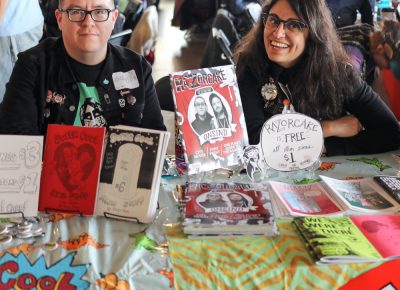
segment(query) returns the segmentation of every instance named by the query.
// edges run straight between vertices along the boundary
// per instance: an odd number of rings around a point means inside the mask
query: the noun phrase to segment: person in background
[[[328,8],[324,0],[297,1],[293,0],[266,0],[263,5],[262,16],[257,24],[243,40],[235,51],[238,81],[250,143],[256,145],[259,141],[261,128],[266,120],[283,111],[283,100],[288,99],[296,111],[319,120],[323,129],[324,143],[324,154],[329,155],[369,154],[398,149],[400,141],[400,128],[395,116],[380,98],[355,72],[339,40]]]
[[[346,51],[349,56],[355,70],[367,79],[370,84],[373,82],[373,70],[374,66],[372,59],[368,59],[369,53],[369,34],[372,33],[374,24],[373,21],[373,11],[369,0],[326,0],[328,8],[330,9],[338,32]],[[358,14],[361,14],[361,23],[356,24]]]
[[[1,59],[0,74],[0,102],[2,101],[5,90],[5,86],[9,80],[12,71],[16,61],[18,53],[28,49],[36,45],[42,37],[43,31],[43,17],[38,0],[0,0],[0,55]]]
[[[371,4],[369,0],[326,0],[328,8],[330,9],[336,26],[338,28],[355,24],[357,20],[357,14],[359,13],[361,17],[361,23],[366,23],[373,26],[373,10]]]
[[[113,0],[60,0],[56,15],[57,21],[63,37],[45,39],[38,45],[20,54],[10,79],[0,110],[0,134],[46,134],[47,124],[62,124],[82,126],[86,124],[93,126],[127,125],[154,129],[165,130],[162,116],[151,73],[151,67],[143,57],[123,47],[110,45],[108,41],[118,14]]]

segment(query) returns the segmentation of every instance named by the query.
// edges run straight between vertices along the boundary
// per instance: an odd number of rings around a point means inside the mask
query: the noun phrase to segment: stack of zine
[[[399,202],[395,200],[395,193],[393,180],[389,183],[388,178],[393,178],[381,176],[374,178],[370,177],[366,178],[343,180],[335,179],[325,176],[319,175],[322,181],[304,185],[288,184],[275,181],[270,181],[271,197],[276,205],[276,214],[280,217],[311,216],[334,216],[351,215],[374,214],[386,214],[399,212],[400,206]],[[392,191],[383,187],[384,182],[391,186]],[[377,183],[377,178],[382,182],[382,185]]]
[[[298,231],[304,242],[309,253],[317,264],[330,264],[343,263],[366,262],[373,262],[396,259],[400,259],[400,215],[365,215],[361,216],[341,217],[296,217],[293,221],[295,227]]]
[[[251,184],[237,183],[187,183],[185,190],[185,194],[186,206],[184,212],[184,218],[183,229],[189,238],[201,238],[252,235],[275,236],[279,234],[269,196],[267,192],[254,188]]]

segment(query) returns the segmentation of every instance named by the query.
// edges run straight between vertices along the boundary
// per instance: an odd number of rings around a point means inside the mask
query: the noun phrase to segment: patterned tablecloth
[[[32,226],[36,228],[41,227],[45,233],[43,237],[25,239],[15,238],[10,242],[0,244],[0,289],[113,289],[117,290],[134,289],[216,289],[330,289],[339,287],[360,274],[380,264],[360,264],[325,266],[315,266],[288,221],[280,222],[281,236],[275,239],[246,237],[229,239],[197,240],[190,240],[183,236],[178,226],[180,218],[175,185],[186,181],[181,178],[163,178],[160,192],[158,214],[153,224],[145,225],[99,217],[84,217],[66,214],[44,215]],[[322,165],[323,170],[313,173],[301,172],[294,174],[270,174],[276,180],[296,179],[321,174],[334,177],[346,177],[369,176],[380,174],[396,175],[400,168],[400,152],[368,156],[341,157],[326,159]],[[200,182],[204,177],[211,181],[224,180],[221,176],[207,174],[203,176],[196,176],[191,178]],[[246,181],[246,176],[237,176],[231,180]],[[0,223],[9,223],[9,219],[0,219]]]
[[[347,264],[324,266],[316,266],[306,251],[303,244],[289,220],[282,220],[278,221],[281,236],[276,238],[254,237],[190,240],[182,232],[180,226],[165,227],[169,240],[169,248],[175,275],[175,288],[180,289],[307,289],[337,289],[361,274],[371,269],[378,270],[389,265],[378,263],[369,263]],[[337,178],[348,178],[380,175],[398,175],[400,168],[400,156],[398,152],[369,156],[359,156],[324,158],[320,168],[315,172],[306,172],[271,174],[271,178],[288,182],[294,179],[314,178],[321,174]],[[380,285],[384,286],[396,280],[400,287],[399,270],[386,272],[375,279],[383,278]],[[364,289],[382,289],[380,288],[369,288],[366,284]]]

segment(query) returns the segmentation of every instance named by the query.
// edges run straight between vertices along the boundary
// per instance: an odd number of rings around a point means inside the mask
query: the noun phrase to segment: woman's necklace
[[[229,126],[228,122],[225,116],[221,119],[217,118],[218,126],[220,128],[228,128]]]
[[[269,77],[268,82],[262,86],[261,90],[261,94],[263,99],[265,103],[264,108],[267,109],[272,106],[272,105],[278,94],[278,92],[277,87],[273,78],[271,77]]]

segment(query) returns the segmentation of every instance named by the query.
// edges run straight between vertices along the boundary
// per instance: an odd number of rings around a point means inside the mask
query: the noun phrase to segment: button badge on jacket
[[[265,103],[264,108],[267,109],[271,107],[278,94],[277,87],[273,78],[269,77],[268,82],[262,86],[261,90],[261,94],[263,99]]]
[[[64,102],[66,98],[66,96],[56,92],[53,92],[50,90],[47,91],[46,103],[50,103],[57,104],[61,105],[65,103]]]

